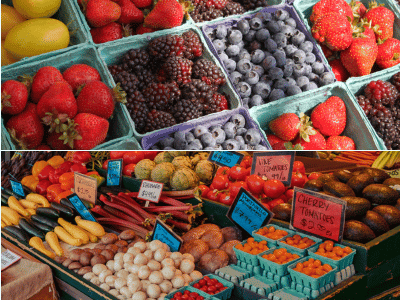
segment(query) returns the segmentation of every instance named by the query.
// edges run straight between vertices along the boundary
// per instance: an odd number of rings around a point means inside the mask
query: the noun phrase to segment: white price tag
[[[14,253],[9,250],[7,250],[1,253],[1,271],[2,271],[10,266],[21,259],[21,256],[18,255]]]
[[[143,200],[158,203],[163,189],[163,185],[162,183],[145,180],[143,180],[139,190],[139,193],[137,198]]]

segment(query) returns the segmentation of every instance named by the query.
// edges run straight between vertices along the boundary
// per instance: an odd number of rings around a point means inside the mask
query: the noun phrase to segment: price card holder
[[[293,166],[295,155],[295,151],[272,151],[268,152],[261,152],[253,154],[253,161],[251,170],[251,174],[255,174],[261,177],[266,177],[269,179],[275,179],[281,181],[286,185],[290,185],[292,176]]]
[[[170,247],[170,251],[172,252],[176,252],[180,250],[181,245],[183,244],[183,240],[168,227],[165,223],[158,219],[157,218],[156,223],[152,236],[152,240],[158,240],[166,244]]]
[[[5,270],[7,268],[15,263],[21,259],[21,256],[18,255],[11,251],[7,249],[7,250],[1,253],[1,271]]]
[[[345,219],[346,201],[338,198],[312,191],[295,187],[294,191],[290,224],[290,228],[314,235],[325,239],[329,239],[340,243],[343,238],[343,234]]]
[[[123,160],[121,159],[118,159],[114,160],[110,160],[108,161],[107,174],[107,178],[106,182],[107,186],[121,186],[122,182],[122,178]]]
[[[400,169],[397,169],[388,171],[386,172],[393,178],[400,178]]]
[[[74,190],[78,197],[93,204],[95,204],[97,197],[97,182],[96,178],[84,175],[80,173],[75,172],[74,175]]]
[[[238,164],[240,164],[243,159],[244,155],[240,153],[233,151],[212,151],[208,157],[208,161],[210,161],[220,166],[226,166],[231,168],[232,167]]]
[[[10,178],[9,182],[10,181],[11,186],[14,193],[22,197],[25,197],[25,195],[22,184],[19,182],[15,180],[11,180]]]
[[[247,191],[242,187],[230,208],[226,216],[234,223],[242,228],[251,235],[253,231],[262,227],[268,224],[271,220],[274,214],[266,208],[256,199]]]
[[[77,194],[76,195],[75,193],[68,196],[67,197],[67,198],[75,208],[81,216],[83,219],[96,222],[96,220],[94,217],[87,208]]]
[[[153,181],[143,180],[141,184],[137,198],[143,200],[152,202],[157,203],[159,202],[163,188],[163,183],[155,182]]]

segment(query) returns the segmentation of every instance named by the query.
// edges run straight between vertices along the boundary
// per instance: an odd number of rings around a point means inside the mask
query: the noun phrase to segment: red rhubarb
[[[146,236],[149,231],[146,229],[140,226],[124,220],[121,220],[117,218],[98,218],[97,221],[101,224],[108,225],[112,225],[123,226],[130,229],[134,230],[139,236],[144,237]]]
[[[139,222],[143,222],[145,219],[140,215],[127,208],[127,207],[120,204],[115,203],[108,200],[104,195],[100,195],[99,199],[105,204],[113,208],[115,208],[121,211],[123,211],[130,216],[135,219],[139,221]]]

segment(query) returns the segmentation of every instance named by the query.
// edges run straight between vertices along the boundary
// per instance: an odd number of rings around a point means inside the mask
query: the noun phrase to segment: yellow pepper
[[[43,168],[47,166],[48,164],[47,162],[42,160],[43,161],[37,161],[33,166],[32,171],[32,175],[36,178],[38,179],[38,176],[40,172],[41,172]]]
[[[54,156],[47,161],[47,163],[53,167],[54,168],[58,168],[63,162],[64,164],[64,158],[61,158],[63,157],[56,155],[58,156]]]
[[[26,186],[31,190],[34,192],[36,191],[36,187],[39,182],[39,180],[32,175],[28,175],[30,176],[26,176],[21,180],[21,184]]]

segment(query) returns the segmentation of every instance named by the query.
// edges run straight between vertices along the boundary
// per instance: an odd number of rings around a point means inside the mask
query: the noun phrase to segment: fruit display
[[[334,246],[334,242],[328,240],[319,245],[319,246],[315,254],[329,258],[335,260],[339,260],[344,257],[348,255],[352,252],[351,248],[347,246],[346,247]]]
[[[316,278],[320,277],[333,270],[332,266],[328,264],[323,264],[319,259],[315,260],[314,258],[310,258],[302,263],[301,262],[297,263],[295,268],[293,268],[293,270],[304,274],[311,277]]]
[[[238,244],[234,247],[237,249],[250,254],[255,255],[256,255],[269,249],[267,245],[267,241],[260,241],[258,242],[253,239],[255,238],[248,238],[244,244]]]
[[[306,249],[315,244],[315,241],[307,237],[302,237],[299,235],[295,234],[295,235],[288,237],[287,238],[282,240],[281,242],[294,247],[302,249]]]
[[[219,293],[228,288],[218,281],[218,279],[207,277],[209,276],[205,276],[192,286],[195,288],[201,290],[206,293],[210,295],[214,295]]]
[[[276,229],[275,227],[271,225],[272,226],[260,228],[259,230],[255,232],[257,234],[268,238],[274,240],[278,240],[288,235],[288,232],[284,230],[280,229]]]
[[[287,251],[288,250],[284,248],[280,248],[273,251],[273,253],[268,254],[264,254],[262,257],[278,264],[285,264],[296,259],[300,258],[301,257],[297,254],[293,254]]]
[[[234,26],[222,22],[215,26],[206,27],[210,39],[216,52],[223,63],[238,93],[241,97],[244,107],[250,108],[298,94],[304,91],[309,91],[334,82],[334,76],[321,61],[318,51],[311,40],[306,36],[295,20],[291,17],[290,10],[282,9],[277,9],[271,12],[263,10],[251,17],[241,18]]]

